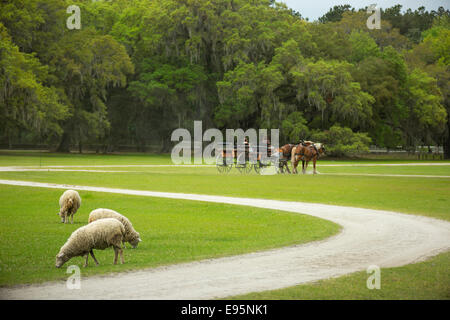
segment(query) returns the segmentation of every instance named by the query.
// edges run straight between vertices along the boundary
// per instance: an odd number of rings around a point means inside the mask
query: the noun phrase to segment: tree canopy
[[[191,128],[194,120],[202,120],[205,128],[281,128],[281,143],[316,137],[336,144],[336,136],[348,141],[349,150],[364,150],[370,143],[389,148],[412,147],[422,144],[444,145],[446,153],[450,157],[449,112],[450,12],[443,8],[428,12],[424,8],[402,11],[401,4],[382,10],[382,29],[369,30],[366,25],[368,15],[365,8],[355,9],[348,5],[335,6],[316,22],[310,22],[284,4],[268,0],[117,0],[110,1],[16,0],[0,2],[0,141],[6,144],[43,142],[63,151],[89,144],[102,146],[105,152],[121,145],[132,145],[141,150],[152,144],[161,146],[160,151],[169,151],[170,133],[178,127]],[[67,7],[74,4],[81,8],[81,30],[66,28]],[[347,149],[336,146],[336,154]]]

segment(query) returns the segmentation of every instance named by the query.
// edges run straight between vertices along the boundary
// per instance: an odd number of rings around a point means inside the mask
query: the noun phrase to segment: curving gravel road
[[[310,203],[203,195],[158,192],[32,182],[7,180],[0,180],[0,184],[63,189],[70,189],[191,200],[242,205],[280,210],[305,214],[329,220],[342,226],[342,231],[338,235],[321,241],[295,246],[223,258],[206,260],[138,271],[82,278],[80,290],[68,290],[64,281],[46,283],[39,285],[18,286],[10,288],[0,288],[0,299],[211,299],[257,291],[276,289],[322,279],[338,276],[357,271],[365,270],[371,265],[376,265],[382,268],[399,266],[419,261],[450,249],[450,223],[442,220],[386,211]]]

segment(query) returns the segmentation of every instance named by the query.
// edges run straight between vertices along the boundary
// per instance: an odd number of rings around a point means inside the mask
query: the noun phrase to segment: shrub
[[[326,155],[338,157],[347,156],[369,152],[369,147],[371,140],[367,133],[361,133],[357,132],[355,133],[349,128],[335,125],[326,131],[313,133],[312,140],[316,142],[320,142],[325,144],[326,151]]]

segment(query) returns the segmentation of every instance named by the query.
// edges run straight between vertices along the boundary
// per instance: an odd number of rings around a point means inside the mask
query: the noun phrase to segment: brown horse
[[[291,154],[291,160],[293,168],[293,173],[298,173],[297,168],[299,160],[302,160],[302,173],[305,174],[309,161],[313,160],[314,174],[317,174],[316,167],[316,162],[320,156],[320,155],[324,153],[325,151],[323,144],[319,143],[313,143],[309,141],[301,143],[293,148]]]
[[[279,164],[280,172],[283,173],[284,173],[284,168],[286,168],[287,172],[290,173],[291,173],[289,169],[288,162],[289,161],[291,157],[291,154],[292,148],[296,145],[292,144],[287,144],[279,148]]]

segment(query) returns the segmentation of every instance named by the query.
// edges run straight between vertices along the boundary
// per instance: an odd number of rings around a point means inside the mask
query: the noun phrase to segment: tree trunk
[[[57,149],[57,152],[70,152],[70,138],[68,133],[66,132],[64,132],[62,136],[61,141]]]
[[[11,134],[11,130],[7,129],[6,132],[7,132],[8,142],[8,147],[11,151],[12,147],[12,141]]]
[[[444,159],[450,159],[450,139],[448,136],[446,140],[447,141],[445,141],[443,146],[444,154]]]
[[[444,155],[444,159],[450,159],[450,113],[447,118],[447,131],[446,135],[444,139],[443,146]],[[449,110],[448,108],[447,110]]]

